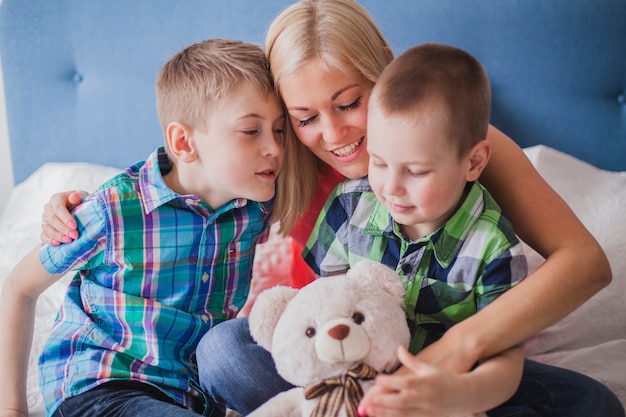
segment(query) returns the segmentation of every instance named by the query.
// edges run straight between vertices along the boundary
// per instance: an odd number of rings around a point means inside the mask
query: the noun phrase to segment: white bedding
[[[606,384],[617,394],[626,408],[626,294],[626,214],[626,172],[618,173],[603,171],[567,155],[543,146],[537,146],[525,150],[530,159],[544,177],[568,203],[598,240],[608,255],[613,272],[613,283],[568,317],[539,334],[527,343],[527,356],[537,360],[582,372]],[[43,166],[24,182],[14,188],[0,220],[0,286],[10,269],[21,257],[39,242],[42,207],[51,194],[62,190],[75,189],[92,190],[120,169],[80,163],[50,163]],[[37,306],[36,327],[29,371],[28,398],[32,416],[43,416],[43,405],[37,389],[36,361],[65,289],[68,279],[62,279],[41,296]],[[528,247],[531,264],[535,268],[543,259]]]

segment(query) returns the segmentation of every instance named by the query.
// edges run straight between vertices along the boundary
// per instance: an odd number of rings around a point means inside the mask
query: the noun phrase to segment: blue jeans
[[[215,401],[244,415],[249,413],[274,395],[292,387],[277,374],[271,355],[253,341],[250,335],[247,318],[228,320],[212,328],[200,342],[197,353],[201,384],[203,388]],[[625,417],[624,410],[618,398],[603,385],[592,379],[581,374],[567,370],[526,360],[521,384],[517,392],[509,401],[497,408],[488,412],[489,416],[499,417],[508,416],[522,417],[539,416],[568,417]]]
[[[105,383],[86,392],[66,400],[58,408],[52,417],[138,417],[142,416],[197,417],[202,415],[183,407],[156,388],[144,383],[133,381],[121,381]],[[224,410],[220,408],[214,408],[210,411],[206,411],[204,415],[212,417],[224,417]]]

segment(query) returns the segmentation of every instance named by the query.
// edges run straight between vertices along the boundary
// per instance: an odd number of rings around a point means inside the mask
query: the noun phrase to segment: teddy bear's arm
[[[305,401],[303,388],[299,387],[296,387],[276,395],[267,401],[247,416],[250,417],[302,417],[303,413],[302,407]]]

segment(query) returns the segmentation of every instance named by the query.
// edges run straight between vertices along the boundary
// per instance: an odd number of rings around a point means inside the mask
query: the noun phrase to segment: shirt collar
[[[483,194],[486,190],[477,182],[467,184],[465,198],[462,204],[446,223],[429,235],[412,242],[406,241],[406,237],[401,233],[399,226],[393,219],[384,205],[377,200],[375,204],[366,226],[364,233],[376,235],[393,235],[410,244],[417,244],[431,242],[434,254],[441,267],[447,268],[457,255],[465,240],[482,213],[484,208],[484,201]]]
[[[160,147],[151,153],[139,170],[139,187],[141,194],[142,204],[145,212],[149,213],[157,208],[174,200],[180,200],[182,205],[191,206],[199,206],[203,208],[214,215],[219,215],[230,210],[241,208],[249,204],[255,205],[264,213],[268,213],[271,209],[273,200],[262,203],[242,198],[234,199],[213,211],[204,201],[194,195],[181,195],[170,189],[163,177],[173,168],[163,147]]]

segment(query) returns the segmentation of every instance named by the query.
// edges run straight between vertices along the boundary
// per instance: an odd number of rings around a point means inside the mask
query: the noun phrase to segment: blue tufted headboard
[[[132,0],[54,0],[3,0],[0,6],[0,49],[14,182],[20,182],[46,161],[84,161],[122,167],[144,156],[163,140],[156,116],[153,87],[156,72],[169,56],[187,44],[210,37],[237,38],[262,44],[265,30],[274,16],[292,0]],[[524,147],[543,143],[608,170],[626,170],[626,0],[388,0],[362,0],[382,29],[397,54],[413,44],[433,40],[465,48],[480,59],[490,75],[493,88],[493,123]],[[0,139],[0,153],[8,139]]]

